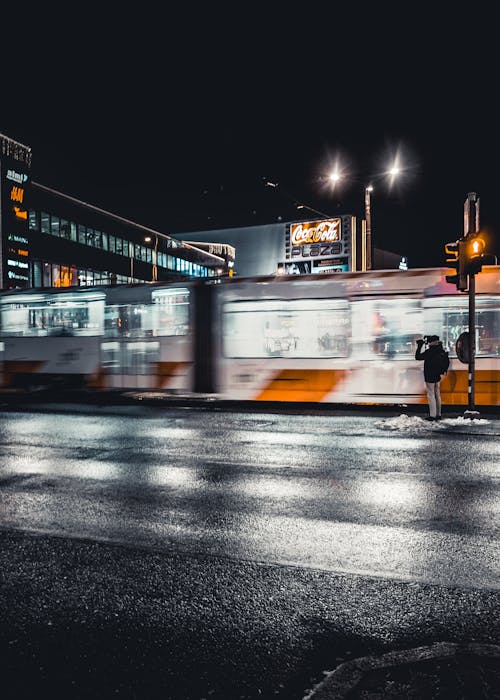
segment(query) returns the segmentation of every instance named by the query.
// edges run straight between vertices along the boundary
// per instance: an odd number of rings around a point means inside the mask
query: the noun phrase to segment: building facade
[[[0,133],[0,288],[88,286],[177,280],[183,278],[231,276],[250,277],[283,274],[317,274],[366,270],[368,263],[366,222],[350,214],[328,218],[167,235],[103,210],[34,181],[31,172],[32,149]],[[398,267],[401,256],[374,250],[371,257],[374,269]]]
[[[227,274],[234,260],[234,252],[226,248],[223,255],[218,255],[203,247],[198,247],[110,213],[33,181],[31,173],[31,149],[0,133],[0,289],[31,287],[61,287],[165,281],[189,277],[214,277]]]
[[[359,227],[355,216],[345,215],[327,219],[281,223],[193,232],[184,235],[197,246],[207,241],[230,244],[236,251],[236,258],[234,266],[235,274],[240,277],[249,277],[282,274],[320,274],[334,272],[362,270],[366,269],[366,264],[364,226]]]

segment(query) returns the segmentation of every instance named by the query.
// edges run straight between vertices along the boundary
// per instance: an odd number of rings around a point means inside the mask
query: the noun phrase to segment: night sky
[[[490,252],[500,254],[500,213],[498,209],[500,134],[495,95],[498,79],[493,17],[479,15],[459,18],[405,14],[380,15],[380,9],[322,14],[305,7],[297,15],[275,16],[256,8],[235,14],[188,8],[165,19],[145,13],[104,20],[91,15],[56,24],[32,22],[21,52],[9,55],[8,80],[3,80],[0,132],[33,148],[32,176],[35,181],[144,225],[173,235],[201,230],[303,219],[298,203],[329,215],[351,213],[363,217],[364,185],[372,179],[372,230],[374,246],[409,256],[409,267],[444,266],[444,243],[457,239],[463,232],[463,203],[469,191],[480,196],[481,227],[490,238]],[[341,189],[332,192],[327,177],[337,159],[348,175]],[[382,174],[397,155],[403,173],[390,191]]]

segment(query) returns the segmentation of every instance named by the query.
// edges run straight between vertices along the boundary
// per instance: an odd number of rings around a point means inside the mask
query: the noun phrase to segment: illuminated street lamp
[[[156,233],[155,237],[155,241],[154,248],[152,254],[152,281],[156,283],[158,276],[158,266],[157,262],[158,252],[158,236]],[[150,243],[152,239],[148,235],[143,241]]]
[[[374,189],[371,183],[365,185],[364,192],[365,219],[366,249],[366,270],[372,270],[372,252],[373,248],[372,243],[371,205],[371,194]],[[350,180],[361,181],[349,176],[344,176],[337,165],[335,169],[328,177],[334,187],[340,181],[345,179]],[[386,176],[390,177],[390,186],[394,183],[395,178],[400,174],[401,170],[396,160],[393,165],[384,173],[377,176],[379,178]]]
[[[365,187],[365,210],[366,232],[366,267],[367,271],[372,269],[372,250],[371,227],[371,192],[373,191],[373,187],[371,184]]]

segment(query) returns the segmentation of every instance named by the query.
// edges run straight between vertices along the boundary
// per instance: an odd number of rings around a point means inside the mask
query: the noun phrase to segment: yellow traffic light
[[[445,244],[445,251],[447,256],[446,262],[456,263],[458,261],[459,253],[459,243],[460,242],[456,241]]]
[[[467,256],[464,249],[466,244],[463,238],[459,240],[445,244],[445,251],[447,255],[446,262],[451,264],[454,269],[456,274],[446,276],[446,282],[456,285],[457,290],[462,291],[467,291],[467,276],[465,268],[465,264]]]
[[[478,237],[471,240],[469,244],[469,248],[470,256],[468,257],[474,257],[480,255],[484,252],[485,247],[485,243],[483,239]]]
[[[482,271],[483,255],[486,245],[484,239],[479,236],[473,236],[465,239],[466,246],[465,251],[464,267],[467,274],[476,274]]]

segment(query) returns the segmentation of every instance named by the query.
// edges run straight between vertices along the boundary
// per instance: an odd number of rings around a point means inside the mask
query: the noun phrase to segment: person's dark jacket
[[[430,383],[435,383],[441,381],[441,375],[439,371],[434,368],[438,363],[433,363],[432,358],[444,351],[443,350],[442,341],[435,341],[423,352],[421,351],[424,341],[422,340],[417,340],[417,349],[415,355],[415,360],[424,360],[424,381]]]

